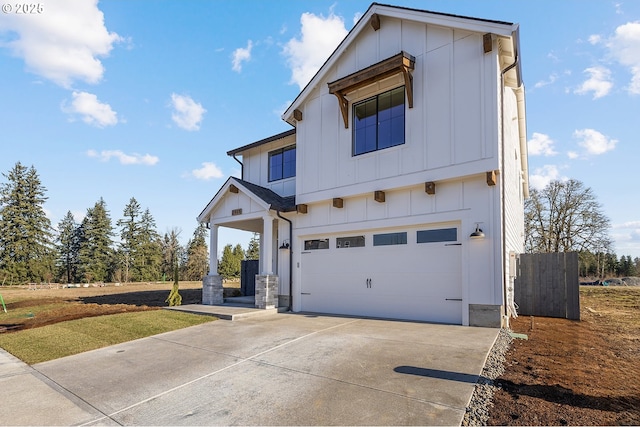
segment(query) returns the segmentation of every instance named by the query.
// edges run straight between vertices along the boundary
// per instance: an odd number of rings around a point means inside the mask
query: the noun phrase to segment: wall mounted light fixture
[[[279,249],[289,249],[290,246],[288,238],[287,240],[286,238],[280,246]]]
[[[479,228],[479,223],[476,223],[476,226],[475,231],[470,234],[470,238],[473,239],[481,239],[485,238],[485,234],[482,229]]]

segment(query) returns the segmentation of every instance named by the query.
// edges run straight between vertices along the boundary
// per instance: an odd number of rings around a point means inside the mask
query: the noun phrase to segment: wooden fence
[[[580,320],[578,253],[574,252],[568,253],[554,253],[520,254],[517,260],[517,276],[514,283],[515,287],[514,293],[515,301],[518,306],[518,314],[536,316],[565,318],[575,320]]]

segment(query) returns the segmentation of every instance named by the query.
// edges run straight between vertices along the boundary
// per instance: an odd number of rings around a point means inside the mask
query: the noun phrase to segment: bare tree
[[[592,190],[579,181],[571,179],[567,181],[553,181],[541,190],[531,190],[530,198],[525,201],[525,251],[530,252],[550,252],[589,251],[595,253],[610,251],[611,241],[608,232],[610,225],[610,220],[602,213],[602,207],[596,198]]]

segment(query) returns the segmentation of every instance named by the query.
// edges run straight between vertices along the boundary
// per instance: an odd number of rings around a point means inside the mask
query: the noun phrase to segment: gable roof
[[[338,60],[351,43],[368,25],[373,14],[384,16],[423,22],[453,28],[477,32],[490,32],[511,39],[511,51],[514,57],[512,67],[508,68],[509,72],[514,75],[514,87],[521,87],[521,67],[519,59],[519,28],[518,24],[502,21],[477,18],[404,7],[376,3],[372,3],[369,8],[354,26],[288,108],[282,115],[282,119],[295,127],[296,121],[293,117],[293,112],[313,89],[320,83],[325,75]]]
[[[198,216],[196,220],[200,223],[205,222],[209,217],[211,213],[228,192],[231,185],[234,185],[250,197],[255,200],[266,210],[274,210],[282,212],[288,212],[296,210],[295,196],[283,197],[269,189],[249,182],[235,177],[229,177],[216,194]]]
[[[227,155],[232,156],[253,148],[287,137],[296,133],[296,129],[294,128],[275,135],[271,136],[255,142],[246,145],[229,151],[228,150]]]

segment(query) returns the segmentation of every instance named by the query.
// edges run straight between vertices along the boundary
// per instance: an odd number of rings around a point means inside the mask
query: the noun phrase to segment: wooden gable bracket
[[[343,208],[344,204],[344,202],[342,198],[333,198],[332,205],[333,207],[338,208]]]
[[[491,52],[493,47],[493,40],[492,35],[491,33],[487,33],[483,35],[483,49],[485,54]]]
[[[434,195],[436,191],[436,187],[435,182],[425,182],[425,192],[430,195]]]
[[[402,52],[373,65],[335,81],[328,83],[329,93],[333,94],[337,97],[345,128],[348,128],[349,103],[346,97],[347,94],[361,88],[372,84],[383,79],[399,73],[403,75],[408,104],[409,108],[413,108],[413,82],[412,73],[415,67],[415,57],[403,51]]]
[[[237,194],[239,191],[238,187],[234,186],[236,185],[231,184],[229,187],[229,191],[232,193],[233,193]]]
[[[385,202],[385,192],[383,191],[378,190],[374,192],[374,199],[376,202],[383,203]]]
[[[494,186],[497,184],[496,175],[496,171],[489,171],[487,172],[486,173],[486,177],[487,185],[490,186]]]
[[[296,121],[302,121],[303,119],[303,114],[301,110],[297,109],[296,108],[293,112],[293,116]]]
[[[296,205],[296,211],[297,213],[306,214],[308,213],[308,205],[306,204],[300,204]]]
[[[370,19],[370,24],[374,31],[378,31],[380,28],[380,15],[373,13]]]

